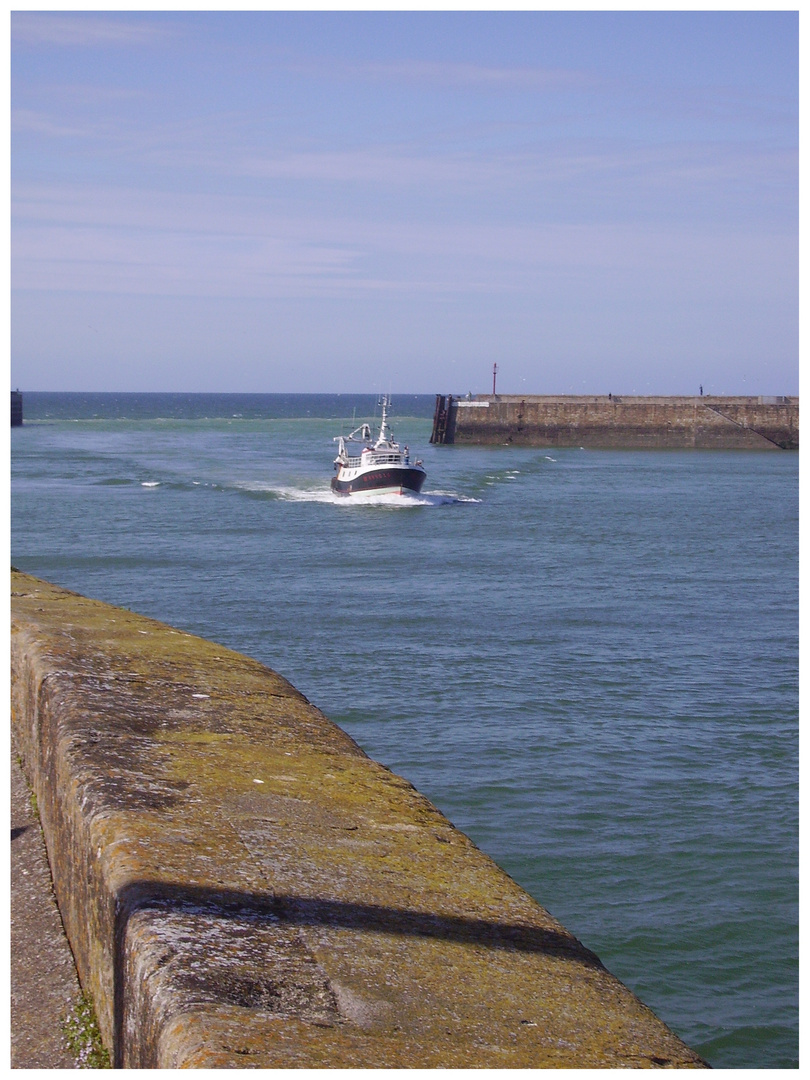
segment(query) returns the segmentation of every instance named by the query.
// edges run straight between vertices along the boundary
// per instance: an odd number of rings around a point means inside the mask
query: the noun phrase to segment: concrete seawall
[[[546,447],[579,447],[613,449],[799,449],[799,398],[727,397],[529,396],[481,395],[465,398],[437,395],[431,443],[504,444]]]
[[[700,1067],[705,1065],[587,950],[407,782],[374,762],[285,680],[253,660],[159,623],[12,571],[12,724],[42,821],[56,896],[83,987],[94,999],[103,1038],[119,1068],[447,1067]]]

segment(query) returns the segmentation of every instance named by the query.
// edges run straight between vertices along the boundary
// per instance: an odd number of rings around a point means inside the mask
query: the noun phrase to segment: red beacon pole
[[[493,397],[496,396],[496,383],[497,367],[497,363],[494,363],[493,366]]]

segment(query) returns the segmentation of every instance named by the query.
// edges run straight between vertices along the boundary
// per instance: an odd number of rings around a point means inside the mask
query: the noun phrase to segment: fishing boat
[[[388,425],[387,417],[391,404],[390,396],[381,397],[382,418],[378,437],[374,441],[369,423],[362,424],[348,435],[336,437],[333,441],[338,442],[338,453],[334,461],[335,474],[331,482],[332,491],[337,495],[346,496],[362,494],[391,494],[402,495],[419,493],[427,475],[421,460],[412,461],[408,446],[400,447]],[[357,444],[363,446],[358,453],[353,453]]]

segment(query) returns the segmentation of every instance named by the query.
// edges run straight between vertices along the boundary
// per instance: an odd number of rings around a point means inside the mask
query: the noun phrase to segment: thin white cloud
[[[104,106],[143,102],[152,96],[150,92],[142,88],[113,86],[108,83],[100,85],[73,83],[48,84],[44,82],[37,86],[37,92],[43,99],[59,101],[63,107],[97,108]]]
[[[772,292],[781,279],[778,267],[790,266],[796,239],[789,233],[713,231],[637,224],[538,224],[519,225],[383,222],[360,217],[293,215],[273,211],[259,198],[151,194],[113,188],[93,189],[31,186],[15,196],[12,241],[12,284],[17,289],[153,294],[257,297],[430,292],[432,296],[514,291],[542,294],[544,285],[564,274],[573,282],[595,274],[611,280],[623,272],[638,280],[667,279],[674,291],[702,290],[709,296],[735,288],[757,267],[758,289]]]
[[[148,44],[167,35],[166,28],[142,20],[134,21],[128,19],[87,15],[83,13],[61,14],[30,12],[13,12],[11,18],[12,43],[40,46],[88,47],[118,45],[139,45]]]
[[[13,134],[35,134],[57,139],[96,138],[113,134],[110,125],[98,123],[61,123],[47,112],[29,109],[13,109],[11,113],[11,129]]]
[[[98,140],[94,153],[128,159],[134,167],[161,168],[169,176],[192,172],[199,178],[229,177],[236,180],[299,181],[400,191],[409,188],[421,198],[449,191],[460,197],[472,191],[497,193],[524,189],[540,199],[547,184],[559,189],[564,184],[587,201],[595,183],[601,204],[610,198],[632,210],[633,191],[667,192],[681,201],[690,192],[716,193],[725,199],[724,185],[732,183],[737,200],[747,191],[760,193],[796,181],[797,155],[794,150],[723,143],[667,143],[656,146],[608,141],[537,143],[524,149],[429,152],[411,145],[358,147],[353,149],[269,150],[255,144],[248,133],[239,133],[238,119],[227,117],[181,125],[167,123],[140,130],[111,118],[92,123],[64,121],[41,110],[14,110],[12,130],[56,138],[81,137]]]
[[[400,82],[418,86],[422,85],[490,89],[516,89],[525,91],[559,89],[593,89],[599,81],[593,74],[582,70],[558,68],[502,67],[445,61],[439,62],[410,59],[395,61],[356,63],[342,63],[331,60],[311,61],[290,65],[290,69],[302,74],[331,78],[358,78],[379,82]]]
[[[412,185],[456,183],[465,176],[470,177],[482,165],[467,157],[437,156],[433,157],[374,149],[361,149],[350,151],[293,153],[274,155],[246,155],[239,158],[219,159],[219,168],[246,177],[304,180],[315,180],[328,183],[386,184],[398,187]],[[491,176],[491,170],[485,166],[487,173]]]
[[[719,198],[724,184],[733,183],[736,199],[757,187],[761,192],[795,181],[798,159],[795,150],[745,142],[664,142],[654,145],[640,141],[609,139],[545,140],[527,124],[521,130],[523,146],[519,149],[513,136],[508,147],[499,146],[498,132],[489,132],[480,149],[429,148],[408,142],[337,149],[323,146],[307,149],[268,145],[265,132],[258,136],[241,113],[232,112],[171,122],[152,118],[143,126],[141,111],[127,117],[117,107],[101,115],[95,109],[87,119],[77,111],[52,106],[48,109],[17,108],[12,115],[12,132],[58,139],[82,137],[96,140],[93,154],[129,160],[134,168],[145,167],[165,169],[167,177],[191,170],[199,177],[278,181],[304,181],[333,185],[374,185],[377,190],[409,188],[426,193],[488,191],[495,193],[525,189],[540,197],[542,185],[568,185],[569,195],[581,184],[580,197],[589,200],[593,184],[600,183],[599,199],[630,203],[633,190],[670,191],[680,202],[690,190],[709,192],[714,184]],[[72,89],[54,88],[50,100],[60,102]]]
[[[725,217],[739,206],[762,207],[767,194],[796,185],[797,153],[793,150],[718,143],[674,143],[651,147],[643,144],[541,143],[525,150],[430,153],[411,147],[365,147],[349,150],[270,152],[215,141],[182,143],[179,138],[139,148],[140,161],[168,168],[179,165],[203,175],[284,183],[298,181],[362,191],[407,193],[427,206],[437,197],[451,197],[458,207],[464,198],[504,199],[522,191],[537,213],[545,201],[552,207],[562,198],[586,209],[596,198],[603,217],[633,218],[646,209],[666,218],[669,208],[680,206],[685,219],[716,212]]]

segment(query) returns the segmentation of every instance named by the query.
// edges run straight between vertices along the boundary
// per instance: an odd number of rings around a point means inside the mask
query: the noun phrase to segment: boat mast
[[[380,397],[378,404],[380,404],[382,408],[382,414],[380,430],[380,434],[378,440],[378,444],[388,441],[386,436],[387,418],[387,410],[390,406],[391,401],[390,396],[385,394]]]

